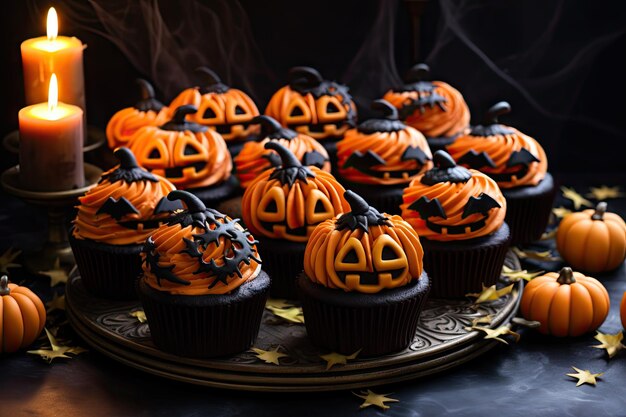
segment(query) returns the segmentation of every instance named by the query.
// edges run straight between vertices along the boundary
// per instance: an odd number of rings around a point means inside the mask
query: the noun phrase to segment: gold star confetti
[[[541,236],[540,239],[541,241],[550,240],[555,238],[557,233],[557,228],[555,228],[548,232],[544,232]]]
[[[57,258],[53,267],[51,270],[43,271],[39,271],[39,275],[40,274],[50,277],[50,287],[53,287],[61,283],[67,283],[68,275],[65,269],[60,266],[60,260],[61,259]]]
[[[269,298],[266,303],[266,308],[285,309],[292,308],[290,307],[295,307],[295,305],[284,299],[279,299]]]
[[[284,309],[272,307],[266,305],[266,308],[272,312],[276,316],[293,323],[297,323],[301,324],[304,323],[304,318],[301,307],[292,307]]]
[[[552,213],[558,218],[563,218],[568,214],[572,213],[572,211],[566,208],[561,206],[562,207],[554,208],[552,209]]]
[[[585,195],[586,197],[593,198],[599,201],[602,201],[607,199],[623,197],[626,196],[623,192],[621,192],[619,186],[611,187],[603,185],[599,187],[590,187],[591,192]]]
[[[572,368],[578,373],[569,373],[565,375],[578,379],[576,386],[579,386],[586,383],[590,385],[596,385],[596,378],[602,377],[603,373],[592,373],[588,370],[582,370],[572,366]]]
[[[280,347],[280,345],[269,351],[268,351],[257,348],[251,348],[251,350],[255,352],[257,358],[263,361],[268,364],[280,365],[279,359],[283,357],[287,357],[288,355],[284,353],[278,351]]]
[[[523,250],[517,247],[511,247],[512,251],[521,259],[531,259],[543,261],[559,261],[562,259],[558,257],[553,257],[551,252],[549,250],[538,252],[540,251],[527,250]]]
[[[572,188],[562,186],[561,189],[564,198],[571,200],[575,210],[579,210],[583,206],[593,207],[593,205],[590,201],[586,199]]]
[[[511,284],[499,290],[498,290],[495,285],[488,287],[482,286],[482,293],[470,293],[466,294],[466,297],[471,297],[476,298],[473,304],[478,304],[486,302],[493,301],[497,300],[505,295],[509,294],[512,290],[514,284]]]
[[[392,394],[377,394],[368,389],[367,391],[361,391],[361,394],[353,392],[353,394],[360,398],[364,399],[364,402],[360,405],[360,409],[366,408],[370,406],[375,406],[381,409],[385,410],[391,408],[384,403],[391,402],[399,402],[399,400],[387,397],[387,396]]]
[[[485,334],[484,339],[493,339],[508,345],[508,343],[506,340],[499,336],[509,335],[513,336],[516,343],[521,339],[519,334],[513,331],[506,325],[493,329],[486,327],[478,326],[466,327],[465,329],[468,331],[474,330],[483,331]]]
[[[88,351],[81,347],[64,346],[58,343],[56,339],[47,328],[45,330],[50,344],[50,348],[43,348],[35,350],[27,351],[27,353],[42,356],[40,357],[50,363],[57,358],[64,358],[71,359],[71,357],[66,355],[66,353],[70,353],[76,355]]]
[[[8,274],[8,268],[14,268],[21,267],[21,265],[13,262],[21,253],[21,250],[15,250],[12,248],[8,248],[0,257],[0,272],[5,273],[3,274]]]
[[[471,326],[473,327],[478,325],[479,324],[491,324],[492,319],[492,315],[486,315],[484,316],[478,317],[473,319],[471,322]]]
[[[142,310],[136,310],[131,312],[128,314],[132,317],[134,317],[140,322],[138,323],[143,323],[147,322],[147,318],[144,311]]]
[[[50,313],[56,310],[65,310],[65,296],[63,295],[59,296],[56,292],[55,294],[54,292],[52,300],[50,301],[46,304],[47,308],[47,313]]]
[[[339,364],[343,365],[347,364],[347,361],[355,359],[358,355],[362,349],[359,350],[350,355],[344,355],[334,352],[324,355],[319,355],[323,360],[327,362],[326,370],[328,370],[333,366]]]
[[[615,334],[605,334],[598,331],[594,338],[602,344],[592,346],[592,347],[606,350],[609,358],[613,358],[620,350],[626,348],[622,343],[623,337],[622,330]]]
[[[532,272],[528,272],[526,269],[522,270],[514,270],[503,265],[502,275],[506,276],[511,282],[517,282],[521,280],[529,281],[538,276],[544,274],[545,271],[541,270]]]

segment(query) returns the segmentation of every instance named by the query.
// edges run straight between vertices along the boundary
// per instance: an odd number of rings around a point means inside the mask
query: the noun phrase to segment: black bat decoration
[[[425,154],[421,148],[417,147],[412,147],[412,146],[407,148],[401,158],[403,161],[410,160],[414,160],[418,161],[423,166],[430,158]]]
[[[163,196],[156,206],[154,210],[154,214],[158,214],[166,212],[173,212],[177,210],[182,210],[183,206],[180,200],[171,201],[164,197]]]
[[[475,169],[479,169],[485,167],[495,168],[496,166],[492,159],[485,151],[478,153],[472,149],[459,158],[458,163],[463,164]]]
[[[536,157],[525,148],[523,148],[518,151],[513,151],[506,165],[510,167],[518,165],[524,165],[528,166],[531,163],[535,162],[539,162],[539,159]]]
[[[427,107],[434,108],[435,106],[440,108],[444,113],[446,110],[445,103],[447,102],[446,98],[433,91],[433,92],[425,94],[418,92],[419,96],[417,99],[411,99],[406,102],[400,110],[399,114],[401,119],[405,119],[411,115],[418,109],[423,115]]]
[[[115,220],[119,220],[124,216],[128,214],[139,214],[139,212],[133,205],[133,204],[124,197],[122,197],[118,200],[110,196],[105,203],[99,208],[96,214],[101,214],[103,213],[111,215]]]
[[[435,198],[432,200],[425,196],[423,196],[411,204],[407,207],[412,210],[417,211],[422,219],[425,220],[431,217],[440,217],[447,220],[447,216],[439,200]]]
[[[161,267],[159,264],[159,254],[155,252],[156,247],[151,237],[149,237],[144,245],[143,252],[146,255],[145,260],[150,270],[155,276],[157,280],[157,284],[161,286],[161,279],[164,279],[173,283],[184,285],[190,285],[190,282],[182,279],[175,275],[172,271],[176,265],[170,265],[167,267]]]
[[[327,160],[323,155],[316,151],[312,151],[310,152],[306,152],[303,156],[302,161],[304,165],[311,166],[315,166],[319,168],[322,168],[324,164]]]
[[[348,168],[352,167],[362,172],[367,172],[372,167],[378,165],[386,165],[385,160],[381,158],[378,154],[370,150],[369,150],[364,154],[359,151],[357,151],[350,155],[344,164],[343,168]]]
[[[491,208],[500,208],[501,206],[497,201],[487,194],[482,193],[477,197],[471,196],[468,201],[467,205],[465,207],[462,217],[464,219],[469,216],[477,213],[482,214],[486,216]]]

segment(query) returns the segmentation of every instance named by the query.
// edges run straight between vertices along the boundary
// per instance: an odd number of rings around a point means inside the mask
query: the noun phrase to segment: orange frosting
[[[437,94],[445,100],[440,106],[427,104],[417,108],[406,117],[405,122],[418,130],[428,137],[449,137],[460,133],[468,127],[470,119],[469,109],[460,92],[448,84],[440,81],[432,81],[434,88],[431,92],[420,92],[408,89],[403,91],[390,90],[382,97],[400,110],[401,115],[405,106],[410,106],[415,100],[426,99],[433,94]]]
[[[129,107],[116,112],[109,121],[106,128],[106,133],[108,145],[111,149],[115,149],[121,146],[126,146],[136,131],[145,126],[159,126],[166,122],[169,118],[169,112],[168,108],[164,107],[156,113],[154,110],[142,111],[133,107]]]
[[[544,178],[547,171],[547,158],[543,149],[536,140],[509,126],[498,125],[509,133],[484,136],[478,136],[468,133],[460,136],[447,148],[451,156],[461,164],[475,168],[493,177],[501,188],[510,188],[531,185],[536,185]],[[493,163],[493,167],[485,165],[481,166],[470,163],[463,163],[463,156],[471,151],[477,154],[486,153]],[[512,154],[524,150],[530,152],[538,161],[531,162],[523,165],[509,165]]]

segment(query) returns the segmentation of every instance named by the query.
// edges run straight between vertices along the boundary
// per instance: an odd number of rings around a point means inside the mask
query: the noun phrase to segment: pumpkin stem
[[[196,68],[196,72],[203,75],[207,81],[207,84],[210,85],[221,83],[221,78],[212,70],[207,67],[203,66]]]
[[[207,130],[207,127],[194,123],[186,121],[186,116],[189,114],[193,114],[197,112],[197,108],[195,106],[187,104],[189,105],[183,105],[176,108],[172,117],[170,121],[169,121],[160,127],[164,130],[177,131],[183,131],[187,130],[191,131],[195,133],[199,132],[203,132]]]
[[[429,76],[430,69],[428,65],[424,63],[420,63],[413,66],[407,73],[405,77],[405,81],[409,83],[413,83],[425,80]]]
[[[9,295],[10,293],[10,289],[8,286],[8,276],[3,274],[1,278],[0,276],[0,296]]]
[[[206,207],[202,201],[198,197],[191,193],[186,191],[180,190],[175,190],[168,193],[167,199],[170,201],[182,200],[185,204],[187,208],[190,213],[198,213],[206,211]]]
[[[371,107],[372,110],[382,113],[384,118],[390,120],[398,120],[398,112],[396,108],[392,104],[385,100],[380,99],[372,102]]]
[[[315,86],[320,84],[324,81],[321,75],[316,69],[310,67],[304,66],[297,66],[291,68],[288,73],[288,79],[290,85],[302,84],[309,86]]]
[[[569,267],[564,267],[560,270],[559,274],[559,278],[558,276],[557,282],[562,285],[565,284],[569,285],[575,283],[576,281],[572,269]]]
[[[290,150],[282,146],[280,143],[271,141],[264,145],[265,149],[269,149],[273,150],[278,153],[281,159],[282,168],[302,167],[301,163]]]
[[[486,124],[498,124],[498,117],[502,115],[510,113],[511,107],[509,103],[505,101],[500,101],[492,106],[486,113],[484,119]]]
[[[140,96],[141,100],[145,100],[154,99],[155,97],[155,92],[153,87],[148,81],[144,79],[139,78],[135,80],[137,81],[136,82],[139,86],[140,92]]]
[[[252,119],[251,123],[260,124],[261,126],[261,136],[265,137],[280,130],[283,127],[275,119],[269,116],[264,115],[260,115]]]
[[[153,87],[148,81],[144,79],[139,78],[135,80],[139,87],[140,93],[140,100],[135,104],[135,108],[141,111],[147,111],[152,110],[157,112],[163,108],[163,104],[159,101],[155,99],[155,92]]]
[[[120,147],[114,151],[114,155],[120,162],[120,168],[125,169],[139,168],[139,166],[134,155],[130,149],[126,147]]]
[[[457,166],[457,165],[453,158],[446,152],[442,150],[437,150],[433,156],[433,161],[436,167],[445,169],[450,168]]]
[[[362,197],[356,193],[350,190],[345,190],[344,197],[350,206],[352,214],[361,215],[367,213],[370,207],[366,201]]]
[[[607,207],[607,203],[605,202],[599,202],[596,207],[594,213],[591,218],[593,219],[591,220],[604,220],[604,214],[606,213]]]

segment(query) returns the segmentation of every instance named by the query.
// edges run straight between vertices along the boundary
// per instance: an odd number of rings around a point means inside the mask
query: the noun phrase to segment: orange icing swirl
[[[153,110],[143,111],[137,109],[133,107],[129,107],[116,112],[109,121],[106,128],[106,133],[108,145],[111,149],[115,149],[121,146],[126,146],[136,131],[145,126],[157,126],[166,122],[169,117],[169,112],[168,108],[164,107],[158,112]]]

